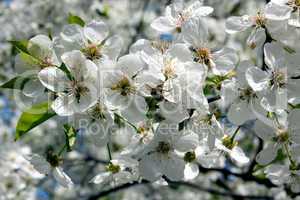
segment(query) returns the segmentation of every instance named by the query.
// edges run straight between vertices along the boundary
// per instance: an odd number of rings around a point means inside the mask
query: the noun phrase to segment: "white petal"
[[[134,76],[141,70],[145,67],[144,64],[140,58],[137,54],[129,54],[124,56],[120,58],[119,59],[117,65],[122,72],[127,75],[131,78]]]
[[[265,8],[265,13],[266,18],[268,18],[272,20],[285,20],[289,19],[292,11],[293,10],[290,6],[286,5],[281,5],[271,2],[267,4]]]
[[[175,149],[182,152],[186,152],[195,149],[198,145],[199,138],[198,135],[192,132],[184,132],[182,137],[178,138],[178,139],[175,144]]]
[[[49,37],[45,35],[38,35],[29,40],[28,46],[27,48],[30,54],[36,58],[43,60],[47,57],[52,55],[52,48],[53,46],[51,41]]]
[[[168,122],[172,122],[177,123],[181,122],[189,117],[189,115],[186,110],[181,108],[181,107],[176,104],[164,101],[159,104],[160,110],[160,111],[162,115],[165,119]]]
[[[234,102],[238,97],[238,92],[236,88],[238,87],[236,80],[236,79],[232,78],[234,79],[228,80],[223,81],[221,89],[221,93],[222,105],[224,107],[226,107]]]
[[[151,27],[157,31],[162,33],[166,33],[171,32],[176,28],[174,24],[168,19],[170,18],[164,17],[158,17],[158,18],[154,20],[151,24]]]
[[[259,164],[263,165],[266,165],[273,161],[276,157],[277,155],[278,147],[275,145],[273,144],[266,147],[266,148],[259,152],[260,153],[256,156],[256,160]]]
[[[239,58],[238,57],[237,53],[232,49],[230,48],[224,48],[212,54],[215,65],[217,73],[218,71],[217,75],[224,75],[229,72],[235,68]]]
[[[250,107],[256,118],[262,122],[270,127],[273,127],[274,125],[274,124],[273,120],[269,119],[267,116],[267,111],[259,104],[261,103],[256,103],[258,102],[254,100],[254,99],[251,99],[250,102]]]
[[[239,101],[239,102],[232,104],[229,110],[227,115],[229,120],[236,125],[241,125],[247,121],[250,120],[255,119],[255,117],[251,110],[250,106],[247,101]]]
[[[108,38],[105,43],[103,48],[102,53],[108,56],[110,59],[115,60],[116,60],[122,50],[123,45],[123,41],[121,37],[117,36],[113,36],[113,37]]]
[[[289,129],[294,131],[298,130],[299,132],[300,128],[300,122],[299,124],[300,115],[300,109],[294,109],[291,111],[290,112],[288,116],[289,128]]]
[[[66,75],[63,71],[56,67],[47,67],[40,71],[38,75],[39,79],[44,86],[50,90],[56,92],[61,92],[65,91],[65,89],[69,87],[69,80]]]
[[[288,22],[289,25],[295,27],[300,28],[300,22],[298,18],[293,18],[295,19],[289,19]]]
[[[45,89],[44,87],[38,78],[33,78],[26,82],[24,86],[22,91],[25,96],[32,97],[36,97],[43,94],[43,93]]]
[[[63,171],[60,167],[55,167],[53,170],[53,175],[57,182],[64,187],[69,188],[73,186],[74,185],[70,177],[64,172]]]
[[[201,6],[201,7],[194,9],[194,13],[196,13],[195,16],[207,16],[211,14],[214,10],[212,7],[206,6]]]
[[[184,174],[184,179],[187,180],[191,180],[195,178],[199,175],[199,168],[197,164],[193,163],[188,163],[185,165]]]
[[[288,181],[290,174],[288,167],[284,165],[274,164],[273,164],[269,166],[264,170],[264,172],[266,175],[266,177],[270,179],[274,184],[279,185],[286,183]]]
[[[213,150],[214,146],[215,146],[216,136],[213,134],[209,133],[207,137],[207,143],[210,150]]]
[[[226,32],[231,34],[234,33],[243,31],[252,26],[252,23],[249,16],[245,16],[239,17],[234,16],[227,19],[226,24]]]
[[[105,173],[101,173],[97,175],[93,178],[92,179],[90,182],[96,184],[105,184],[108,180],[111,175],[111,173],[107,172],[103,172]]]
[[[208,39],[208,29],[202,19],[198,18],[193,18],[185,23],[182,28],[182,33],[186,42],[190,44],[194,47],[199,48],[206,44]]]
[[[243,87],[244,87],[248,86],[248,83],[246,79],[246,73],[249,68],[254,67],[254,64],[249,60],[244,60],[239,63],[239,65],[236,70],[237,74],[237,79],[239,84]]]
[[[272,139],[275,135],[274,129],[268,126],[262,122],[258,120],[255,123],[254,129],[257,136],[264,140],[264,141],[268,141]]]
[[[168,177],[166,178],[168,178],[173,181],[178,181],[183,179],[184,177],[184,171],[185,165],[184,160],[174,154],[171,155],[169,155],[169,159],[163,161],[161,164],[163,168],[162,169],[162,173]]]
[[[240,165],[242,166],[247,164],[248,162],[249,164],[249,159],[244,153],[242,149],[236,146],[237,147],[234,147],[230,153],[230,157],[234,160]]]
[[[270,75],[266,72],[257,67],[250,67],[246,72],[246,78],[251,88],[255,91],[261,91],[265,90],[269,88]]]
[[[135,43],[130,46],[130,51],[128,52],[132,53],[136,53],[142,51],[144,51],[147,55],[151,55],[155,53],[155,51],[153,47],[152,46],[152,42],[148,40],[144,39],[140,39],[135,42]]]
[[[36,154],[32,154],[34,155],[31,155],[26,158],[33,166],[39,173],[47,175],[51,172],[51,168],[50,164],[46,161],[46,159]]]
[[[285,65],[284,61],[286,56],[285,57],[285,53],[283,49],[278,43],[274,42],[270,43],[267,43],[264,47],[265,61],[268,66],[269,67],[274,70],[275,69],[279,67],[286,67],[283,65]],[[284,66],[281,66],[282,65]]]
[[[172,103],[179,103],[181,100],[182,93],[181,86],[178,80],[176,79],[169,79],[164,83],[163,88],[163,95],[166,100]]]
[[[70,48],[71,49],[78,49],[84,46],[84,43],[82,29],[79,25],[75,24],[70,24],[65,26],[64,25],[62,32],[61,31],[61,36],[63,40],[63,42],[67,43],[67,44]]]
[[[156,164],[155,158],[153,158],[153,154],[148,156],[143,157],[139,164],[139,169],[141,176],[147,180],[151,181],[151,182],[155,181],[162,175]]]
[[[263,28],[259,28],[254,30],[253,30],[247,40],[247,43],[250,48],[254,49],[258,49],[262,47],[265,42],[266,38],[266,36],[265,29]]]
[[[109,32],[108,26],[103,22],[101,21],[92,21],[84,27],[83,31],[85,36],[88,40],[94,44],[101,44],[102,41],[108,36]]]
[[[143,97],[135,95],[135,96],[132,97],[131,101],[127,106],[122,108],[121,112],[122,116],[123,116],[131,122],[134,123],[140,122],[145,120],[146,118],[146,113],[148,109],[147,103]]]
[[[76,99],[74,98],[69,98],[65,96],[60,96],[56,98],[52,104],[51,107],[55,112],[56,113],[60,116],[69,116],[74,114],[76,109],[75,108],[75,103]]]
[[[77,80],[79,80],[86,75],[87,68],[86,70],[85,65],[86,59],[85,57],[81,52],[77,50],[72,50],[74,51],[64,53],[61,57],[62,60],[71,73],[75,78]]]
[[[168,50],[168,52],[169,54],[174,57],[179,59],[180,61],[184,62],[191,61],[192,59],[192,55],[187,45],[183,44],[178,44],[178,43],[174,45]]]

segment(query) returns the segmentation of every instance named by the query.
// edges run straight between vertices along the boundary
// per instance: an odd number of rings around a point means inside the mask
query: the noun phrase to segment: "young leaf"
[[[79,16],[74,15],[70,13],[69,14],[68,19],[68,23],[71,24],[77,24],[81,26],[82,27],[86,26],[85,25],[84,19],[83,21]]]
[[[56,115],[56,113],[55,112],[51,110],[49,102],[44,102],[32,106],[31,108],[26,111],[23,112],[20,117],[17,124],[16,131],[15,140],[17,140],[24,135],[29,131],[35,127],[41,124],[50,118]]]
[[[8,41],[20,52],[24,52],[28,54],[29,54],[28,50],[27,49],[28,41],[26,40],[19,40],[21,41],[14,40],[10,40],[12,41]]]
[[[40,66],[40,62],[41,64],[40,60],[32,56],[31,55],[24,52],[22,52],[19,54],[22,61],[32,67],[36,67]]]
[[[11,89],[15,89],[22,90],[27,82],[29,81],[31,77],[29,77],[17,76],[13,78],[1,85],[0,88]]]
[[[64,131],[66,138],[67,151],[72,151],[74,144],[75,146],[77,132],[76,131],[73,127],[67,124],[65,124],[64,127]]]

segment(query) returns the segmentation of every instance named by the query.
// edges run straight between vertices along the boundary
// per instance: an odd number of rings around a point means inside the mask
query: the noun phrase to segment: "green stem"
[[[232,142],[233,141],[239,131],[241,127],[242,126],[238,126],[237,128],[231,137]]]
[[[64,144],[64,145],[61,149],[58,154],[58,156],[61,156],[65,149],[66,149],[67,145],[68,144]]]
[[[112,161],[112,158],[110,146],[109,141],[107,144],[107,149],[110,161],[111,159]]]
[[[129,125],[132,126],[137,132],[138,128],[136,126],[121,116],[115,113],[115,115],[117,115],[119,117],[125,122]]]
[[[288,145],[286,142],[284,145],[284,148],[286,152],[288,158],[292,167],[294,167],[296,164],[294,160],[293,160],[289,150]]]

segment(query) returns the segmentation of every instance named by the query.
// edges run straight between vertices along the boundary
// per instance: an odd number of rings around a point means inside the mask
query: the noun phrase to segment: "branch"
[[[204,192],[209,193],[214,195],[232,197],[230,198],[237,199],[254,199],[258,200],[261,199],[265,200],[269,200],[273,199],[273,197],[265,196],[242,195],[233,193],[224,192],[213,189],[207,188],[205,188],[196,184],[187,182],[179,181],[180,182],[172,181],[170,180],[165,177],[164,177],[168,183],[170,187],[175,187],[182,186],[191,188],[195,190]],[[96,200],[100,198],[119,191],[140,185],[143,185],[151,183],[149,182],[144,180],[140,182],[136,181],[131,183],[124,184],[108,190],[100,192],[89,197],[88,200]]]
[[[250,173],[235,173],[225,168],[205,168],[200,165],[199,164],[199,168],[200,172],[204,173],[213,172],[218,172],[225,176],[234,176],[240,178],[244,181],[251,181],[255,182],[259,184],[265,185],[267,187],[279,187],[274,184],[268,179],[261,179],[254,176]]]
[[[108,195],[125,189],[139,185],[142,185],[150,183],[147,181],[140,181],[142,182],[134,181],[136,182],[128,183],[124,184],[111,189],[100,192],[97,194],[95,194],[89,197],[88,200],[97,200],[102,197],[104,197]]]
[[[222,98],[218,95],[217,96],[209,98],[208,99],[208,103],[212,103]]]
[[[230,198],[237,199],[254,199],[258,200],[260,199],[265,200],[269,200],[273,199],[273,197],[267,196],[261,196],[247,195],[243,195],[232,193],[224,192],[213,189],[207,188],[202,187],[196,184],[187,182],[175,182],[168,180],[169,185],[172,186],[172,185],[177,186],[183,186],[187,187],[200,191],[206,192],[214,195],[232,197]]]
[[[250,175],[252,172],[254,168],[257,163],[256,161],[256,157],[258,154],[263,148],[263,140],[261,138],[257,137],[259,142],[258,145],[257,149],[250,164],[246,173],[246,174]]]

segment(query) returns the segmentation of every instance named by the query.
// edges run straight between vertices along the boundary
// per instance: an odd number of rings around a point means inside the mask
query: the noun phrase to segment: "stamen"
[[[157,148],[156,146],[156,151],[159,153],[163,154],[167,154],[169,153],[171,149],[171,145],[169,143],[162,141],[160,143],[159,141]]]
[[[111,87],[111,90],[115,90],[119,91],[122,96],[127,96],[135,91],[135,87],[132,85],[131,84],[128,78],[124,76],[118,81],[118,82]]]

